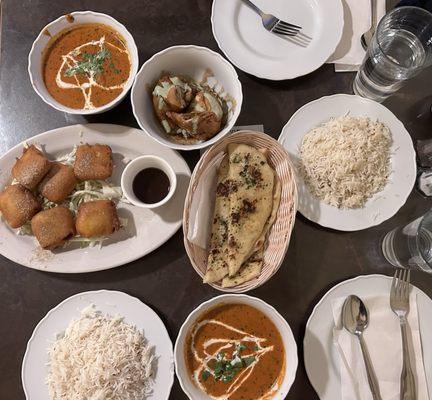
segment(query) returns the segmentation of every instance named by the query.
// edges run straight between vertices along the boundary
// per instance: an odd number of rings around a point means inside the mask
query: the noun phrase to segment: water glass
[[[406,80],[414,76],[424,68],[432,64],[432,13],[419,7],[399,7],[386,14],[379,23],[361,66],[355,78],[353,86],[354,93],[380,102],[399,89]]]
[[[385,257],[392,265],[396,267],[416,269],[422,270],[426,272],[432,273],[432,209],[429,212],[406,225],[407,226],[398,227],[387,233],[382,242],[382,250]]]

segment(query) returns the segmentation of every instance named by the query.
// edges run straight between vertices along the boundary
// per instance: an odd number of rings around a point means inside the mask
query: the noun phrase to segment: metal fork
[[[265,29],[273,33],[281,35],[291,36],[295,36],[301,31],[302,27],[283,21],[271,14],[267,14],[265,13],[249,0],[242,0],[261,16],[263,25]]]
[[[416,400],[416,388],[414,376],[411,366],[407,336],[407,327],[408,323],[406,318],[409,312],[410,275],[410,270],[396,270],[392,283],[390,295],[390,305],[392,310],[399,318],[401,330],[403,353],[403,365],[400,384],[400,400]]]

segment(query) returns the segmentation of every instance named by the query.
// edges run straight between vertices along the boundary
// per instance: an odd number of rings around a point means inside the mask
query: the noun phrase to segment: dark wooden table
[[[60,113],[44,103],[31,88],[27,72],[27,58],[32,42],[43,26],[64,13],[79,10],[93,10],[109,14],[125,24],[134,37],[139,49],[141,64],[157,51],[175,44],[197,44],[219,51],[212,34],[210,20],[211,2],[203,0],[68,0],[56,1],[40,0],[28,1],[4,0],[2,6],[0,113],[0,154],[26,138],[47,130],[77,123],[98,122],[136,126],[128,98],[112,111],[97,116],[83,117]],[[64,275],[40,272],[19,266],[0,256],[0,400],[18,400],[24,398],[20,377],[21,362],[27,342],[35,325],[53,307],[67,297],[79,292],[104,288],[123,291],[137,297],[157,311],[165,323],[173,341],[182,323],[194,307],[219,293],[201,282],[184,253],[181,230],[163,246],[146,257],[119,268],[90,274]],[[318,399],[307,378],[303,362],[302,344],[306,322],[313,307],[326,291],[338,282],[358,275],[374,273],[393,274],[392,267],[387,264],[380,251],[380,240],[387,231],[420,215],[429,209],[431,202],[414,190],[398,214],[379,226],[359,232],[343,233],[321,228],[298,215],[288,252],[280,271],[264,286],[249,293],[271,303],[289,322],[297,341],[300,361],[296,379],[288,397],[293,400]],[[352,93],[353,73],[335,73],[332,65],[325,65],[312,74],[290,81],[274,82],[258,79],[238,70],[244,93],[244,102],[238,125],[262,124],[269,135],[277,138],[284,124],[299,107],[322,96],[337,93]],[[431,102],[431,69],[423,73],[385,103],[405,124],[414,140],[432,137]],[[418,272],[413,275],[413,282],[432,297],[432,276]],[[182,154],[192,169],[200,156],[196,151]],[[170,399],[178,400],[187,398],[176,381]]]

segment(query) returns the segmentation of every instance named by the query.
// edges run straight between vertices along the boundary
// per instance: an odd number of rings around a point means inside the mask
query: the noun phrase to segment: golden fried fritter
[[[20,184],[11,185],[4,189],[0,194],[0,210],[4,218],[11,228],[19,228],[32,218],[41,208],[41,206],[37,199],[32,192]]]
[[[93,145],[85,144],[79,146],[76,153],[76,157],[74,165],[74,173],[78,180],[88,180],[92,179],[101,180],[105,180],[111,176],[113,171],[112,152],[111,148],[107,145],[97,144]]]
[[[120,228],[120,222],[117,213],[115,204],[109,200],[97,200],[93,201],[87,202],[81,204],[78,210],[76,222],[76,228],[79,235],[86,238],[108,236]]]
[[[34,189],[41,181],[51,168],[51,164],[47,158],[33,145],[23,150],[23,154],[16,162],[12,169],[12,176],[27,189]]]
[[[51,169],[39,186],[39,191],[44,197],[53,202],[58,204],[64,201],[67,197],[74,189],[77,183],[77,180],[74,173],[73,167],[56,162],[52,165]]]
[[[73,214],[69,209],[63,206],[59,206],[39,212],[33,217],[31,223],[32,230],[39,243],[42,248],[51,250],[64,244],[67,240],[75,235],[75,226]]]

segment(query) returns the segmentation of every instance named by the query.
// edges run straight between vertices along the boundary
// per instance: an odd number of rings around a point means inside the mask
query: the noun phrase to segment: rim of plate
[[[325,59],[314,64],[302,74],[291,74],[284,72],[277,73],[276,71],[269,71],[270,76],[254,72],[246,64],[235,61],[229,54],[227,50],[218,37],[215,27],[215,5],[218,0],[213,0],[211,12],[211,18],[212,32],[215,40],[222,51],[229,61],[243,71],[262,79],[278,81],[290,79],[294,79],[298,77],[307,75],[315,71],[323,65],[324,65],[329,58],[335,51],[341,40],[344,26],[343,7],[341,0],[333,0],[335,5],[338,9],[339,14],[336,19],[337,20],[341,21],[340,27],[336,25],[337,29],[331,31],[335,34],[334,39],[334,43],[329,50],[329,54]]]
[[[311,378],[310,373],[308,366],[306,362],[306,344],[305,342],[308,329],[312,320],[317,314],[318,310],[326,299],[333,291],[346,284],[353,283],[360,280],[379,279],[392,280],[392,277],[387,275],[381,274],[371,274],[367,275],[360,275],[340,282],[333,286],[325,293],[314,307],[309,317],[305,326],[305,335],[303,339],[303,354],[304,364],[306,372],[308,379],[314,390],[317,395],[321,398],[320,394]],[[422,294],[427,297],[430,298],[426,293],[415,285],[411,284],[413,286]]]
[[[169,348],[172,359],[174,359],[173,344],[165,325],[160,317],[153,309],[136,297],[124,292],[116,290],[101,289],[99,290],[80,292],[65,299],[48,311],[45,315],[37,324],[34,329],[30,338],[27,343],[26,348],[21,365],[21,379],[22,387],[27,400],[29,397],[24,379],[24,373],[25,365],[28,360],[28,355],[33,341],[43,323],[56,311],[65,303],[77,297],[85,295],[97,295],[101,293],[113,293],[120,294],[127,297],[129,300],[137,302],[142,306],[146,307],[151,314],[156,318],[157,318],[165,329],[164,331],[166,338],[172,346]],[[169,391],[168,398],[174,383],[174,369],[171,368],[171,380],[167,383],[169,387]]]
[[[390,115],[394,120],[395,124],[410,137],[412,143],[412,138],[402,122],[392,111],[380,103],[354,94],[347,94],[341,93],[321,97],[305,104],[296,111],[294,113],[283,127],[279,136],[278,140],[285,149],[284,142],[286,141],[287,135],[286,131],[294,118],[296,118],[298,114],[302,113],[310,105],[324,101],[331,101],[332,98],[347,97],[354,98],[359,101],[372,104],[379,109],[384,111]],[[336,227],[333,225],[315,220],[306,216],[301,208],[301,202],[299,201],[298,211],[306,218],[310,221],[324,227],[340,231],[351,232],[367,229],[378,225],[394,216],[406,202],[414,187],[417,174],[415,172],[411,188],[404,196],[399,196],[399,204],[392,214],[386,217],[377,218],[373,221],[363,227],[346,228]],[[412,144],[412,164],[415,171],[417,171],[416,157],[416,153]],[[295,164],[294,165],[297,179],[299,179],[299,175]],[[378,194],[376,192],[371,198]],[[319,200],[321,204],[323,200]]]
[[[190,151],[205,148],[215,143],[227,135],[234,126],[240,114],[243,102],[243,89],[239,78],[237,72],[231,63],[225,59],[222,55],[204,46],[192,45],[173,45],[162,50],[154,54],[147,60],[143,64],[134,77],[131,92],[131,102],[133,114],[141,130],[154,140],[164,146],[177,150]],[[197,51],[204,51],[217,57],[223,62],[233,75],[238,91],[238,99],[236,99],[236,106],[232,117],[225,127],[214,136],[206,141],[200,143],[190,144],[183,144],[172,142],[165,140],[159,135],[154,135],[148,132],[141,123],[141,118],[139,118],[136,109],[135,103],[133,100],[136,90],[136,84],[145,67],[155,61],[155,59],[164,54],[175,49],[191,49]]]
[[[124,261],[114,261],[109,268],[90,268],[89,270],[76,272],[68,271],[63,272],[55,271],[51,271],[47,269],[43,269],[44,272],[68,274],[97,272],[100,271],[124,266],[149,254],[167,242],[179,230],[182,225],[182,218],[175,226],[173,233],[166,238],[163,242],[148,249],[146,253],[142,255],[130,256],[124,259]],[[40,133],[17,144],[0,157],[0,160],[11,152],[19,150],[26,141],[30,141],[34,142],[52,134],[55,131],[60,131],[66,127],[59,127]],[[67,125],[66,128],[78,127],[78,126],[91,128],[96,126],[107,125],[140,131],[141,129],[118,124],[98,123],[88,123],[84,124]],[[15,258],[10,258],[3,254],[2,255],[18,265],[37,270],[41,270],[31,265],[33,263],[28,263],[28,265],[24,265]],[[170,150],[174,151],[182,159],[189,173],[191,177],[191,172],[189,166],[181,155],[173,149]],[[96,132],[100,134],[104,132]],[[129,254],[127,251],[125,254]]]
[[[126,27],[119,21],[107,14],[88,10],[84,11],[76,11],[62,15],[45,25],[41,30],[33,42],[27,58],[28,62],[28,66],[27,69],[32,88],[44,102],[59,111],[71,114],[84,115],[88,115],[97,114],[109,110],[122,101],[133,85],[139,66],[139,58],[138,49],[132,35]],[[51,96],[49,98],[39,91],[35,82],[32,59],[36,44],[38,43],[46,30],[49,30],[50,27],[60,22],[66,15],[77,16],[75,15],[83,16],[81,15],[99,16],[105,18],[115,25],[121,26],[130,37],[124,39],[130,47],[131,55],[131,71],[126,86],[120,95],[105,105],[90,110],[80,109],[73,109],[62,105]]]
[[[184,378],[178,371],[177,355],[180,338],[182,338],[187,334],[186,327],[193,319],[197,319],[199,316],[198,314],[206,307],[214,304],[215,306],[219,303],[223,302],[224,299],[241,298],[249,301],[261,303],[273,316],[280,320],[286,329],[287,340],[295,351],[292,351],[294,363],[290,369],[286,368],[282,385],[285,381],[288,382],[288,386],[284,395],[285,397],[289,392],[295,379],[298,367],[298,347],[290,326],[284,317],[270,304],[259,298],[245,294],[228,293],[217,296],[205,301],[192,310],[182,324],[176,339],[174,347],[174,360],[176,375],[183,392],[187,395],[189,399],[193,399],[192,395],[188,390],[184,382]]]

